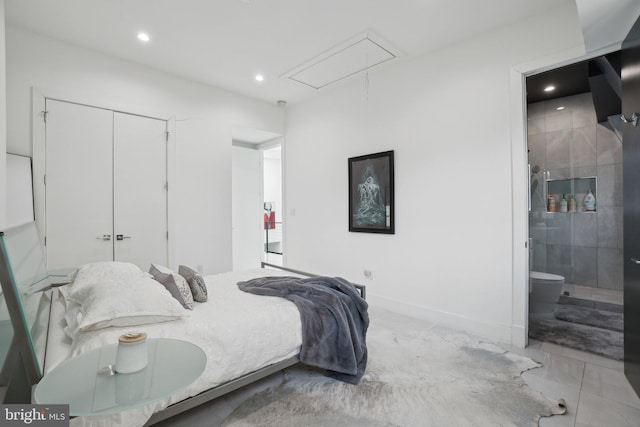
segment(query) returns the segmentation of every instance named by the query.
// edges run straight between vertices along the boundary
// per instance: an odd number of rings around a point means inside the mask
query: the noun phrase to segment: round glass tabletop
[[[138,372],[127,374],[115,373],[109,367],[115,365],[117,344],[102,347],[64,361],[43,377],[35,389],[34,394],[35,404],[70,404],[69,415],[76,416],[106,415],[145,405],[169,396],[194,382],[202,373],[206,365],[206,356],[203,350],[196,345],[185,341],[170,339],[148,339],[149,358],[147,367]]]

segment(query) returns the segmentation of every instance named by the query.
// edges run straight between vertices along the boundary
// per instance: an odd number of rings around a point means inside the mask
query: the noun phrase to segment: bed
[[[44,281],[30,275],[27,279],[17,277],[15,297],[22,297],[18,305],[24,312],[10,317],[14,328],[14,338],[9,346],[3,372],[21,359],[25,366],[25,378],[11,378],[11,382],[34,384],[65,360],[108,344],[116,343],[119,336],[132,330],[146,332],[149,338],[173,338],[195,343],[204,350],[208,360],[203,374],[189,386],[163,400],[138,408],[111,415],[100,423],[131,426],[151,425],[237,389],[300,362],[303,325],[298,304],[284,298],[257,295],[240,290],[238,283],[250,283],[263,277],[278,278],[288,277],[300,282],[309,274],[294,270],[274,270],[275,266],[264,264],[262,268],[249,271],[224,273],[204,277],[207,302],[192,301],[188,310],[172,296],[147,273],[124,263],[98,263],[81,267],[75,274],[71,284],[51,287],[51,277]],[[6,284],[21,274],[5,274],[12,267],[5,243],[12,238],[11,232],[4,232],[0,259],[0,279],[11,316],[11,287]],[[11,384],[5,402],[20,400],[20,387]],[[74,418],[73,424],[95,424],[95,417]],[[364,287],[355,285],[360,297],[364,301]],[[122,284],[128,282],[134,284],[128,292]],[[22,258],[33,258],[33,253],[28,251]],[[13,320],[25,319],[23,326]]]

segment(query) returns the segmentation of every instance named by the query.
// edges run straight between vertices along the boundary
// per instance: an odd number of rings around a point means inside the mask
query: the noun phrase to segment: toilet
[[[529,278],[529,312],[538,314],[547,313],[553,313],[555,309],[555,305],[558,301],[561,294],[566,279],[562,276],[544,272],[530,271]]]

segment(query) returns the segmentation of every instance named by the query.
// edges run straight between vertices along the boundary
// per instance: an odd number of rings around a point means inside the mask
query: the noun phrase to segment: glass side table
[[[169,396],[194,382],[202,373],[206,365],[206,355],[200,347],[185,341],[170,339],[147,339],[149,356],[147,367],[140,371],[129,374],[113,373],[109,366],[115,366],[117,344],[104,346],[64,361],[43,377],[34,390],[34,402],[40,404],[70,404],[70,416],[90,416],[111,414],[146,405]]]

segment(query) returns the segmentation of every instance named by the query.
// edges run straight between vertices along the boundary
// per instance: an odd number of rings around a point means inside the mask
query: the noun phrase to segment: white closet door
[[[47,265],[49,269],[73,268],[85,263],[113,259],[113,245],[111,239],[113,224],[112,199],[112,141],[113,113],[107,110],[51,100],[46,100],[47,119],[46,132],[46,227]]]
[[[167,219],[167,145],[166,141],[167,121],[120,113],[114,113],[114,260],[134,263],[147,272],[151,263],[167,265],[168,254]]]

